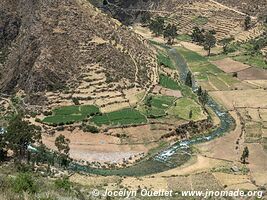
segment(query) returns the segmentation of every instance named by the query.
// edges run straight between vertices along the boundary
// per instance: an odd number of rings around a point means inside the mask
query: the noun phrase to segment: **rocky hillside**
[[[156,67],[156,60],[153,53],[145,41],[117,21],[110,18],[105,14],[102,13],[85,0],[12,0],[2,0],[0,3],[0,50],[2,56],[0,68],[0,88],[2,92],[8,92],[22,90],[29,94],[31,93],[69,88],[77,88],[82,83],[82,79],[90,72],[95,71],[95,75],[102,73],[104,81],[108,83],[119,83],[122,88],[136,87],[147,88],[154,80],[155,76],[154,71]],[[87,77],[88,81],[93,81],[94,75]]]

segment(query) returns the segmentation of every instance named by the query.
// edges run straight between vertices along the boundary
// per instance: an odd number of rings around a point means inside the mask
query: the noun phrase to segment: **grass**
[[[186,34],[181,34],[177,36],[176,39],[181,41],[190,42],[192,39],[190,35]]]
[[[192,21],[198,25],[204,25],[208,23],[208,18],[206,17],[200,16],[196,16],[198,17],[195,17]]]
[[[145,101],[145,105],[140,106],[138,109],[141,112],[145,115],[150,118],[157,118],[161,117],[166,116],[166,110],[171,106],[172,106],[175,100],[175,97],[166,96],[160,95],[155,96],[149,95],[151,96],[146,97]],[[150,107],[148,106],[149,104],[151,105]],[[150,101],[150,103],[148,102]]]
[[[116,126],[119,125],[125,125],[142,124],[147,123],[147,121],[146,117],[136,110],[131,108],[127,108],[121,110],[94,116],[91,118],[91,122],[95,123],[97,126],[108,125]]]
[[[169,57],[170,56],[165,55],[161,53],[160,52],[157,56],[158,61],[159,65],[163,65],[165,67],[172,69],[176,69],[174,65]]]
[[[95,114],[99,113],[99,108],[93,105],[83,105],[79,106],[66,106],[54,109],[52,115],[44,118],[43,121],[44,123],[51,124],[61,124],[72,123],[81,121],[90,116]]]
[[[250,55],[246,55],[243,54],[233,57],[234,60],[247,64],[251,66],[260,68],[267,69],[267,63],[264,59],[264,56],[260,54]]]
[[[201,106],[198,104],[193,100],[189,98],[181,98],[176,101],[174,106],[173,106],[168,109],[168,114],[171,115],[177,116],[180,118],[187,120],[198,120],[204,117],[204,115]],[[192,109],[192,118],[189,117],[189,114]]]
[[[160,74],[160,81],[159,81],[161,86],[169,89],[176,90],[180,90],[180,86],[178,82],[177,82],[171,78],[163,74]]]

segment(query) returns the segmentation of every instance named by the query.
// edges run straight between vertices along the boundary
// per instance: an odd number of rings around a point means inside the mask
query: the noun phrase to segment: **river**
[[[211,131],[208,135],[195,137],[191,139],[187,140],[180,141],[161,151],[129,167],[118,169],[97,169],[89,167],[76,164],[71,164],[70,169],[77,171],[83,171],[89,173],[103,175],[109,175],[132,176],[142,176],[157,173],[171,169],[181,165],[188,161],[191,157],[192,151],[192,145],[201,143],[209,141],[221,136],[230,131],[233,126],[235,122],[231,115],[221,106],[213,99],[209,96],[208,102],[206,106],[210,107],[220,120],[220,125],[215,129]],[[174,47],[173,49],[168,49],[168,53],[171,58],[175,63],[178,69],[179,73],[180,81],[184,82],[186,78],[187,73],[189,72],[189,68],[185,60]],[[197,84],[193,76],[192,81],[193,85],[192,87],[193,91],[196,91],[198,87]]]

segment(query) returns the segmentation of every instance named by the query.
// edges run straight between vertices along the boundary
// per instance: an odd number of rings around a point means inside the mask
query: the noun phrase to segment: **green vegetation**
[[[160,74],[160,85],[166,88],[168,88],[174,90],[180,90],[181,87],[180,87],[178,82],[177,82],[171,78],[163,74]]]
[[[66,191],[70,191],[71,190],[71,186],[72,186],[71,182],[70,182],[68,177],[64,176],[65,177],[56,180],[55,183],[55,187],[58,189]]]
[[[161,65],[162,65],[168,68],[172,69],[176,69],[169,56],[165,55],[161,53],[159,53],[157,57],[158,59],[158,64]]]
[[[131,108],[127,108],[121,110],[103,114],[94,116],[91,118],[91,122],[95,123],[97,126],[106,125],[110,125],[114,126],[119,125],[125,125],[142,124],[147,123],[147,121],[146,117],[136,110]]]
[[[81,121],[88,117],[99,113],[99,108],[93,105],[82,105],[80,106],[76,105],[74,106],[66,106],[54,109],[53,111],[53,115],[46,117],[43,120],[44,123],[50,124],[54,124],[58,125],[72,123]]]
[[[150,118],[156,118],[165,116],[166,114],[167,109],[171,106],[172,106],[175,100],[175,98],[173,97],[160,95],[154,96],[155,95],[151,95],[145,98],[145,105],[140,106],[138,109],[145,115]]]
[[[190,35],[186,34],[181,34],[176,37],[177,40],[189,42],[193,40],[192,39]]]
[[[202,26],[200,25],[204,25],[207,24],[208,20],[208,18],[203,16],[198,16],[196,17],[192,20],[195,24]]]
[[[201,106],[198,104],[193,100],[189,98],[181,98],[176,101],[174,106],[170,107],[168,110],[168,114],[171,115],[177,116],[180,118],[188,120],[198,120],[205,117],[202,110]]]
[[[229,57],[231,57],[235,60],[251,66],[260,68],[267,69],[267,61],[263,54],[262,55],[261,49],[267,46],[267,36],[263,34],[263,35],[260,36],[243,43],[231,43],[229,42],[233,40],[231,38],[221,41],[221,42],[224,46],[225,47]]]
[[[16,177],[11,180],[12,184],[12,189],[13,187],[14,192],[19,193],[26,192],[33,193],[37,192],[38,187],[32,176],[28,173],[19,173]]]

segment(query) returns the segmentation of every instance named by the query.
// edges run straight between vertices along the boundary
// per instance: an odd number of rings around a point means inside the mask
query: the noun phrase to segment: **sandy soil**
[[[91,162],[93,161],[106,162],[121,162],[124,158],[127,159],[132,156],[141,153],[145,153],[148,151],[148,147],[145,147],[143,144],[129,145],[128,144],[122,145],[119,138],[102,134],[97,134],[85,133],[76,129],[74,132],[64,131],[56,133],[53,137],[45,135],[44,134],[42,139],[44,144],[48,147],[52,149],[56,150],[54,143],[56,137],[60,134],[64,135],[65,137],[70,139],[70,157],[78,160],[80,159]]]
[[[197,157],[195,160],[194,158],[190,161],[184,165],[180,167],[156,174],[155,177],[159,177],[179,175],[186,175],[196,173],[204,172],[213,168],[224,164],[225,162],[225,161],[213,159],[211,158],[205,157],[201,155],[197,155]]]
[[[222,137],[220,137],[211,141],[197,145],[196,147],[200,150],[201,154],[217,159],[223,159],[228,160],[231,162],[238,162],[240,158],[240,150],[235,150],[237,138],[238,139],[241,132],[241,128],[240,121],[236,113],[234,112],[230,112],[230,113],[234,118],[237,124],[234,130]]]
[[[250,68],[250,66],[233,60],[230,58],[223,58],[225,59],[218,60],[211,62],[214,64],[219,68],[225,72],[227,73],[231,73],[240,71],[245,69]]]

